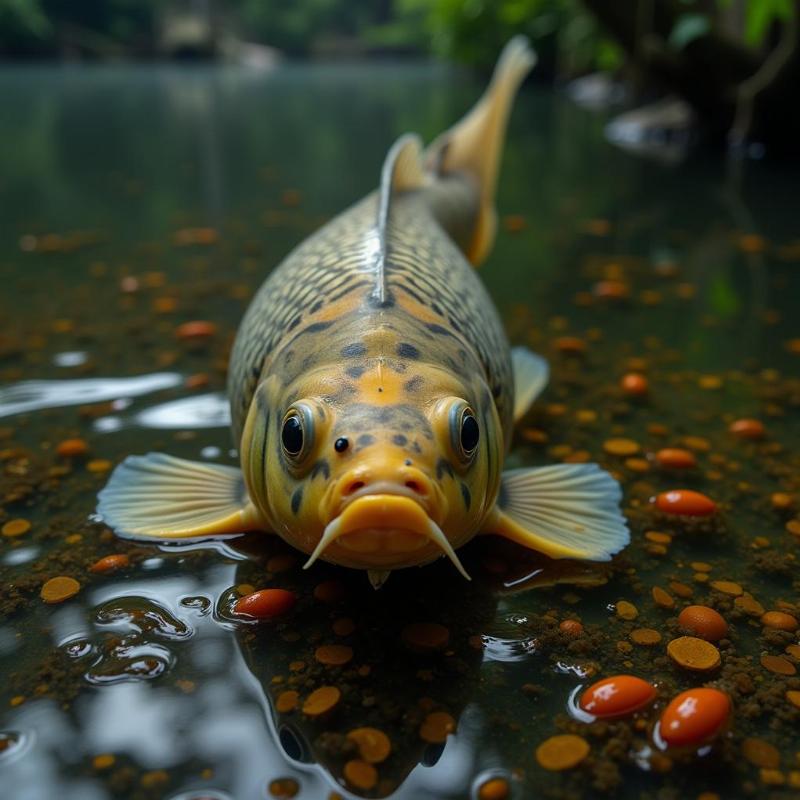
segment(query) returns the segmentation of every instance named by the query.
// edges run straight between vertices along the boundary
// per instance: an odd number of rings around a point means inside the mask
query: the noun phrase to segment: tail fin
[[[426,155],[428,169],[439,174],[466,172],[477,181],[480,193],[480,211],[473,238],[467,257],[476,266],[486,257],[493,243],[496,229],[496,212],[494,206],[495,189],[508,117],[514,97],[521,83],[536,63],[536,57],[525,36],[516,36],[507,43],[499,59],[489,86],[479,101],[462,120],[435,140],[428,149]]]

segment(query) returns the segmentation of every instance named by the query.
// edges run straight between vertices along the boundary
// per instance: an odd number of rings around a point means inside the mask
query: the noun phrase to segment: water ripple
[[[51,408],[102,402],[124,397],[133,397],[175,387],[182,383],[182,376],[177,373],[154,373],[154,374],[124,378],[103,378],[60,380],[34,380],[21,382],[0,388],[0,418],[27,412]]]

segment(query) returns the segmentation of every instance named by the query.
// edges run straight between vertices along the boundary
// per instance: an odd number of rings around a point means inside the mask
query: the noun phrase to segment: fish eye
[[[460,461],[465,464],[469,463],[476,452],[480,437],[480,428],[474,412],[470,406],[463,400],[459,400],[450,407],[450,434],[451,446]]]
[[[304,433],[301,419],[297,412],[290,412],[284,420],[281,437],[283,448],[286,454],[290,456],[297,456],[303,450]]]
[[[314,424],[312,411],[303,404],[296,404],[289,409],[284,418],[281,431],[281,442],[283,451],[287,458],[296,463],[300,462],[309,454],[313,442]]]
[[[460,441],[462,449],[466,454],[471,454],[476,448],[478,444],[480,436],[480,430],[476,419],[471,409],[467,408],[462,415],[461,424]]]

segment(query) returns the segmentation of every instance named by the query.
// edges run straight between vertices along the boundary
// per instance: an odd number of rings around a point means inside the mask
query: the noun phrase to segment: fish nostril
[[[427,492],[424,486],[417,481],[413,480],[408,480],[405,482],[405,486],[412,491],[422,496],[426,496]]]
[[[349,483],[344,489],[343,494],[348,495],[352,494],[365,486],[364,481],[356,480]]]

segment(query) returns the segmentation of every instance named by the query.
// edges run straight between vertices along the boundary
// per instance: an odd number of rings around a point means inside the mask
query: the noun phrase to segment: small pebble
[[[559,624],[559,629],[564,633],[570,636],[580,636],[584,631],[584,627],[579,621],[570,619],[564,620]]]
[[[588,742],[580,736],[569,734],[564,734],[551,737],[538,746],[535,754],[537,762],[545,769],[552,771],[560,771],[574,768],[579,764],[589,755],[590,749]]]
[[[744,590],[738,583],[731,581],[718,580],[710,582],[710,586],[721,593],[735,597],[743,594]]]
[[[177,338],[183,340],[197,340],[209,338],[216,334],[218,328],[214,323],[206,321],[191,321],[179,325],[175,332]]]
[[[657,586],[652,588],[652,596],[655,603],[660,607],[666,609],[672,609],[675,605],[675,601],[672,596],[660,587]]]
[[[616,603],[616,615],[620,618],[628,621],[635,619],[638,615],[638,610],[633,604],[625,600],[621,600]]]
[[[671,659],[679,666],[692,671],[705,672],[711,671],[720,666],[721,660],[720,652],[715,646],[700,638],[689,636],[681,636],[668,643],[667,652]]]
[[[634,643],[645,646],[652,646],[661,642],[662,636],[659,632],[654,629],[648,628],[639,628],[631,632],[630,637]]]

